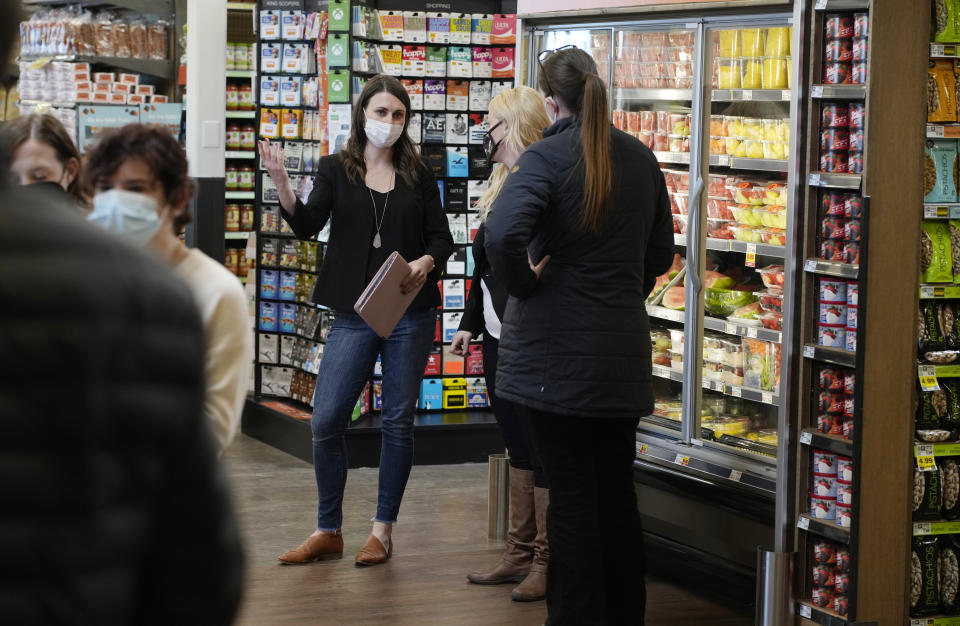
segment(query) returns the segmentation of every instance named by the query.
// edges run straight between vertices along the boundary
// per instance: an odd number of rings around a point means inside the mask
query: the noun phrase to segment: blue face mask
[[[136,246],[145,246],[160,227],[156,200],[143,194],[117,189],[112,189],[95,196],[93,200],[93,210],[86,219],[125,239]]]

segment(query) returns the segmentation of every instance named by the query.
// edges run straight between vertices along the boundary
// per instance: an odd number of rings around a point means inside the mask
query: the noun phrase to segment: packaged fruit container
[[[764,158],[764,144],[761,140],[745,139],[742,144],[745,158],[760,159]]]
[[[714,137],[726,137],[726,127],[724,121],[724,117],[721,115],[711,115],[710,122],[710,135]]]
[[[708,217],[732,222],[735,218],[732,209],[734,205],[730,201],[725,198],[708,198],[707,203],[707,209]]]
[[[788,88],[788,66],[789,62],[784,58],[763,58],[761,63],[762,69],[761,85],[763,89],[779,89],[783,90]]]
[[[669,349],[682,354],[684,345],[684,331],[681,329],[669,329],[669,342],[670,346]]]
[[[673,135],[684,135],[689,136],[690,132],[690,126],[691,120],[689,114],[679,113],[671,113],[669,116],[669,120],[670,126],[666,130]]]
[[[646,131],[653,131],[657,130],[657,119],[656,112],[652,111],[640,111],[638,116],[639,122],[639,130]]]
[[[743,349],[739,339],[723,337],[721,341],[723,349],[723,354],[721,360],[724,365],[733,367],[742,368],[744,364],[743,353]]]
[[[729,59],[735,57],[740,57],[742,54],[742,39],[740,30],[723,30],[718,32],[719,48],[719,57]]]
[[[672,114],[668,111],[656,111],[656,129],[663,132],[669,132],[671,127],[670,119]]]
[[[762,88],[762,59],[759,57],[748,58],[746,57],[742,59],[742,77],[741,81],[743,89],[758,89]]]
[[[777,288],[782,289],[784,285],[784,266],[780,265],[771,265],[756,271],[761,275],[762,281],[767,288]]]
[[[710,139],[709,150],[710,155],[721,155],[726,154],[726,144],[727,138],[723,137],[713,137],[713,135]]]
[[[670,349],[669,353],[671,361],[671,369],[675,371],[683,371],[683,354],[681,350],[680,352],[671,350]]]
[[[672,215],[674,226],[674,234],[685,234],[687,226],[687,215]]]
[[[704,359],[717,362],[722,364],[722,360],[724,355],[724,348],[720,337],[712,334],[705,334],[703,338],[703,353]]]
[[[772,27],[767,29],[766,43],[764,49],[764,56],[781,59],[785,59],[790,56],[791,52],[792,27]]]
[[[757,316],[764,328],[771,330],[782,331],[782,314],[770,311],[762,313]]]
[[[760,206],[764,204],[765,192],[765,188],[748,181],[741,181],[735,185],[733,193],[733,199],[738,204],[750,204]]]
[[[677,207],[677,214],[682,215],[688,215],[688,197],[687,192],[680,192],[672,194],[671,199],[673,205]]]
[[[765,341],[743,337],[742,341],[744,358],[744,386],[767,391],[776,391],[777,365],[777,353],[774,344]]]
[[[787,221],[786,208],[769,205],[762,209],[758,209],[760,212],[761,222],[763,226],[770,228],[786,230]]]
[[[742,118],[742,122],[741,133],[744,139],[763,140],[763,123],[762,119],[756,118]]]
[[[742,85],[742,65],[740,59],[727,59],[721,58],[717,67],[717,84],[719,89],[739,89]]]
[[[742,140],[735,137],[725,137],[725,153],[731,156],[738,157],[745,157],[746,155]]]
[[[734,235],[734,239],[749,243],[762,243],[762,229],[751,226],[738,224],[736,225],[731,225],[730,228]]]
[[[764,200],[765,204],[786,207],[788,203],[788,193],[786,185],[778,183],[772,183],[767,185],[764,191]]]
[[[668,151],[674,153],[682,153],[689,152],[689,136],[685,135],[670,134],[668,137]]]
[[[724,364],[722,367],[722,374],[721,379],[724,383],[733,385],[742,386],[744,385],[745,375],[745,371],[743,367],[736,367]]]
[[[762,141],[763,151],[763,159],[780,160],[785,160],[789,157],[786,146],[782,141]]]
[[[726,188],[727,184],[727,177],[722,175],[710,174],[708,178],[708,186],[707,193],[708,197],[722,197],[726,196],[727,192]]]
[[[737,223],[750,226],[758,227],[763,226],[761,212],[765,210],[760,206],[746,204],[748,205],[737,205],[731,208],[733,216]]]
[[[731,227],[731,223],[728,219],[714,218],[708,218],[707,223],[707,237],[711,238],[729,240],[735,239]]]
[[[724,115],[724,122],[727,128],[725,135],[729,137],[741,137],[743,134],[743,118],[739,116],[728,116]]]
[[[783,292],[781,289],[768,289],[759,293],[760,303],[764,311],[769,311],[782,312]]]
[[[670,141],[668,134],[662,131],[658,131],[654,133],[654,150],[657,151],[664,152],[669,151]]]
[[[780,138],[780,130],[781,120],[775,119],[761,119],[762,127],[762,138],[766,141],[778,141]]]
[[[748,29],[741,29],[741,52],[744,57],[761,57],[764,53],[766,41],[767,29],[763,28],[750,28]]]
[[[766,244],[776,246],[785,246],[786,240],[786,232],[784,229],[776,228],[766,228],[761,231],[761,241]]]

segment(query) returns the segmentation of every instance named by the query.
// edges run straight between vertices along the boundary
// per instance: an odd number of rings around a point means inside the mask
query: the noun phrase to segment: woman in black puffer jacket
[[[534,443],[552,491],[547,525],[551,548],[547,595],[550,625],[642,623],[644,596],[642,538],[632,474],[638,416],[652,414],[651,347],[645,301],[657,276],[667,271],[673,259],[673,229],[664,177],[652,152],[636,139],[611,127],[606,90],[591,56],[571,46],[543,58],[537,80],[554,123],[520,158],[488,216],[486,248],[493,270],[511,294],[503,320],[496,394],[528,408]],[[532,266],[548,254],[552,259],[540,276]]]

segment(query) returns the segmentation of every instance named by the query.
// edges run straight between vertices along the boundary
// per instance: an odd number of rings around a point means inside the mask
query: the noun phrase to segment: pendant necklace
[[[372,246],[378,249],[381,247],[382,243],[380,232],[387,208],[387,204],[389,199],[389,190],[386,194],[382,215],[377,220],[377,209],[372,190],[368,187],[368,191],[370,194],[371,200],[373,207],[375,221],[376,233],[373,239]]]

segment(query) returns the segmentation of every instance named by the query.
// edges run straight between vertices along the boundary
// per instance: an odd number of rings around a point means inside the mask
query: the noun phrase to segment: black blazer
[[[485,331],[485,326],[481,280],[485,282],[490,292],[496,314],[502,323],[509,295],[503,285],[493,273],[484,248],[486,228],[482,223],[472,244],[472,252],[475,264],[470,291],[467,298],[459,329],[471,332],[475,338]]]
[[[663,174],[652,152],[638,140],[610,126],[610,148],[615,183],[610,201],[608,221],[601,233],[586,232],[579,226],[585,194],[580,127],[570,116],[559,121],[544,132],[544,139],[527,148],[512,170],[487,219],[486,249],[492,269],[511,293],[503,320],[496,385],[498,397],[546,412],[590,418],[648,415],[653,411],[651,344],[645,300],[656,278],[669,269],[674,253],[672,216]],[[549,253],[552,257],[539,280],[528,265],[528,250],[535,263]]]
[[[281,213],[299,239],[312,239],[319,233],[330,218],[331,226],[329,241],[312,298],[314,302],[334,309],[351,310],[366,286],[367,266],[374,228],[374,217],[368,190],[363,182],[355,183],[349,180],[342,159],[337,154],[323,157],[319,162],[313,189],[305,205],[298,198],[295,213],[291,215],[281,207]],[[429,253],[434,259],[435,267],[428,277],[427,282],[410,306],[413,310],[439,306],[441,302],[437,283],[454,246],[447,219],[441,204],[438,185],[430,170],[420,162],[419,185],[411,189],[398,175],[389,203],[392,207],[407,207],[403,210],[386,210],[384,226],[389,222],[391,231],[400,234],[400,241],[395,250],[409,262]]]

